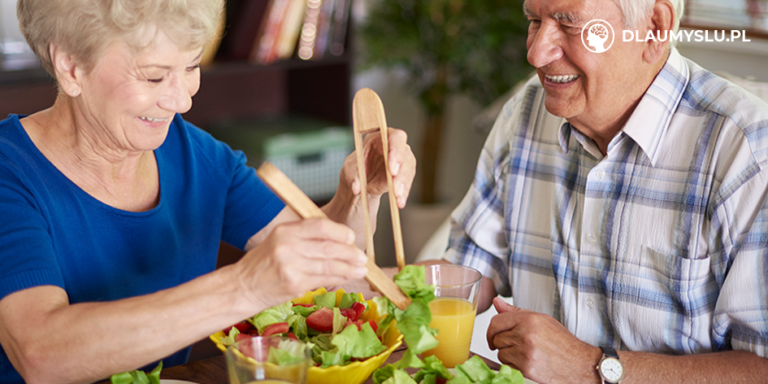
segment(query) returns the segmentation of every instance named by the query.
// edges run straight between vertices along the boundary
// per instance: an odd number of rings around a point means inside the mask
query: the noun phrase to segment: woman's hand
[[[278,225],[260,245],[246,253],[239,262],[241,281],[244,294],[250,295],[249,300],[260,308],[267,308],[285,302],[306,292],[322,286],[339,285],[354,279],[361,279],[367,272],[365,265],[368,257],[354,245],[355,234],[351,229],[344,225],[325,219],[309,219],[290,222]]]
[[[393,178],[393,186],[399,209],[404,208],[414,179],[416,168],[416,160],[407,141],[407,134],[400,129],[388,128],[388,143],[389,147],[388,160],[388,166]],[[379,197],[388,191],[386,172],[384,165],[381,136],[379,132],[365,135],[363,146],[366,170],[368,194],[373,197]],[[341,173],[341,182],[349,188],[354,196],[361,194],[361,184],[358,178],[358,170],[356,153],[352,152],[345,160]]]

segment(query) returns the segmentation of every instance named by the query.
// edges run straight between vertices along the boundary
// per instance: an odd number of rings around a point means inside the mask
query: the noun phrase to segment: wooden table
[[[161,371],[161,379],[170,379],[185,380],[201,384],[227,384],[228,380],[226,366],[226,361],[223,353],[221,356],[217,356],[174,367],[166,368]],[[392,363],[399,360],[403,354],[406,348],[402,347],[393,352],[388,359],[386,363]],[[486,363],[491,369],[498,370],[500,365],[492,361],[484,359]],[[374,383],[370,378],[364,383],[371,384]]]

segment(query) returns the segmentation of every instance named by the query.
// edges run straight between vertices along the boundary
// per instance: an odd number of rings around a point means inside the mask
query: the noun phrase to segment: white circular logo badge
[[[606,51],[612,47],[615,39],[615,34],[611,25],[606,21],[599,19],[593,19],[583,26],[581,37],[582,42],[586,49],[595,53],[601,53]]]

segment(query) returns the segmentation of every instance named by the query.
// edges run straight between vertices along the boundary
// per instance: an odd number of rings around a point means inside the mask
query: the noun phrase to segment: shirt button
[[[594,307],[594,300],[592,298],[588,298],[586,301],[586,303],[587,307],[591,309],[592,308]]]
[[[595,175],[598,180],[600,180],[604,177],[605,173],[602,169],[600,169],[596,171]]]
[[[597,245],[597,239],[595,235],[593,234],[589,234],[588,237],[588,241],[592,246]]]

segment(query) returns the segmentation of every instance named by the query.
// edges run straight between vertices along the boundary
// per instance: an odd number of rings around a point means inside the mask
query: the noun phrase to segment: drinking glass
[[[254,383],[265,384],[305,384],[311,357],[311,350],[303,342],[278,335],[266,337],[254,337],[241,340],[228,347],[226,354],[227,366],[230,384],[250,384]],[[290,361],[287,363],[275,364],[281,359]],[[290,353],[292,357],[285,354]]]
[[[481,276],[477,270],[459,265],[445,264],[426,265],[426,283],[434,285],[436,298],[429,304],[432,315],[430,326],[440,331],[436,337],[439,343],[437,347],[422,353],[422,357],[433,355],[440,359],[445,367],[452,368],[459,364],[464,363],[469,357],[469,350],[477,307]]]

